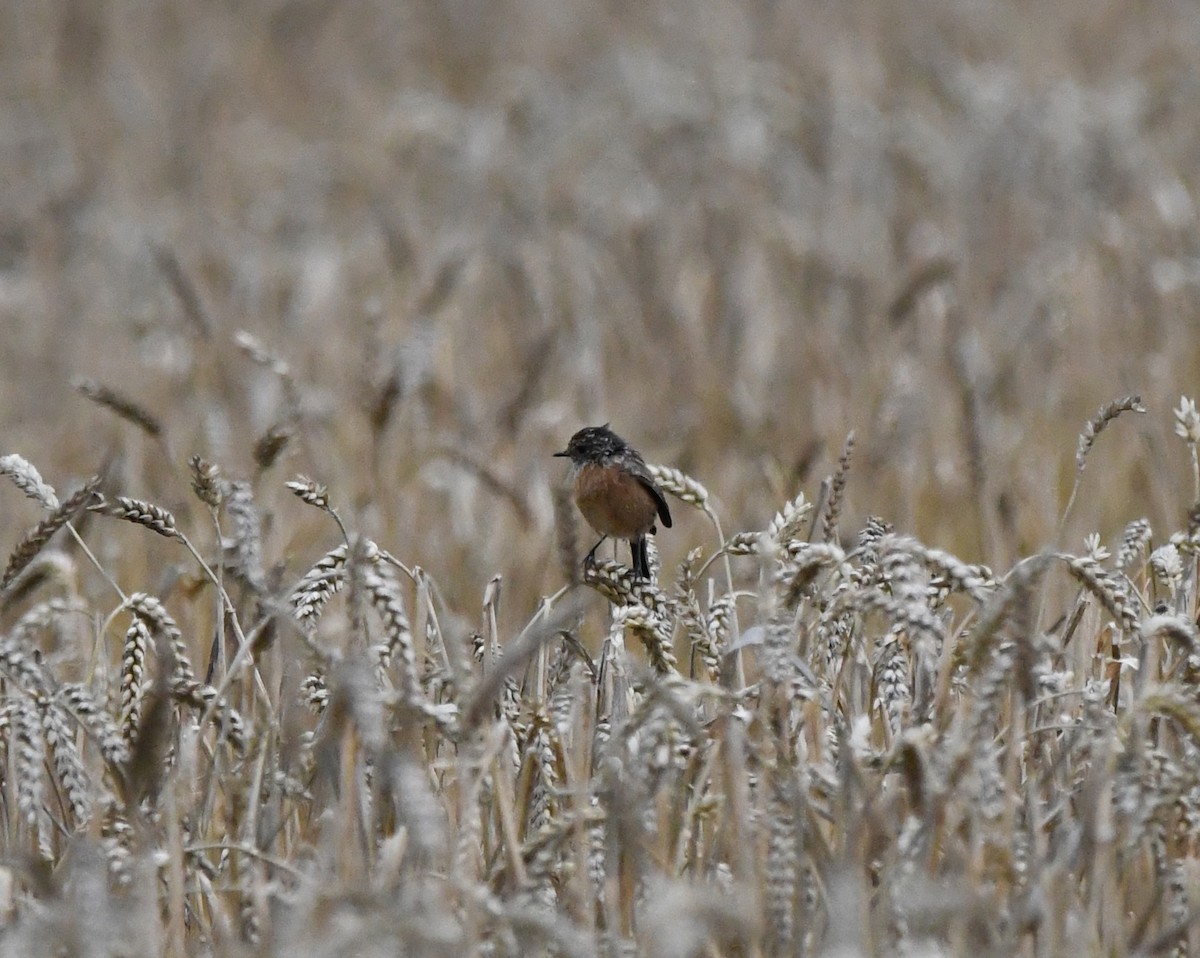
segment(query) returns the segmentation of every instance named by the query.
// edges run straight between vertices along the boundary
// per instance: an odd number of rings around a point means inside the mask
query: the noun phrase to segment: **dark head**
[[[628,449],[627,443],[605,425],[586,427],[572,435],[566,450],[553,454],[560,457],[569,457],[574,463],[585,463],[613,457]]]

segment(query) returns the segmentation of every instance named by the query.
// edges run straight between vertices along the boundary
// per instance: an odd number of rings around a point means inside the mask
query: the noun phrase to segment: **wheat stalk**
[[[1134,395],[1119,399],[1100,407],[1096,414],[1086,422],[1079,436],[1075,459],[1076,464],[1075,477],[1071,492],[1059,522],[1059,538],[1063,535],[1067,519],[1075,503],[1089,454],[1099,435],[1116,419],[1125,412],[1133,412],[1144,415],[1147,411],[1139,396]]]
[[[160,420],[138,403],[115,390],[89,379],[77,379],[73,383],[75,389],[88,400],[112,412],[119,418],[135,426],[149,437],[162,441],[164,434],[164,429]]]
[[[89,506],[89,511],[123,520],[145,527],[164,537],[174,539],[180,536],[173,515],[165,509],[147,501],[120,496],[110,499],[103,497]]]
[[[855,435],[852,430],[846,437],[838,462],[837,468],[829,484],[829,492],[822,521],[822,535],[825,542],[832,542],[836,536],[845,487],[848,480],[850,467],[855,444]]]
[[[52,511],[58,508],[59,502],[53,487],[45,483],[37,469],[20,455],[8,454],[0,458],[0,475],[6,476],[28,497],[36,501],[46,509]]]
[[[72,521],[89,505],[96,494],[102,480],[97,476],[87,482],[24,536],[10,555],[8,563],[0,579],[0,592],[8,588],[19,575],[49,542],[58,531]]]

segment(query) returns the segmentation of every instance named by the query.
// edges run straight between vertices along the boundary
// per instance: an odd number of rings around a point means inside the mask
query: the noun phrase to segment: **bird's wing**
[[[672,521],[667,501],[663,493],[651,476],[644,462],[640,458],[632,465],[631,472],[651,494],[655,499],[658,515],[664,527],[671,528]]]

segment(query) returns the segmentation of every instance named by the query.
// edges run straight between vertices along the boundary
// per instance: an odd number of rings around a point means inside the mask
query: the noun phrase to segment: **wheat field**
[[[0,6],[0,615],[0,955],[139,956],[919,956],[1200,955],[1200,416],[1193,401],[1200,378],[1200,18],[1191,2],[576,0],[201,0],[25,0]],[[635,579],[624,546],[583,564],[594,539],[571,504],[559,451],[577,427],[608,421],[646,455],[677,520],[653,541],[654,581]]]

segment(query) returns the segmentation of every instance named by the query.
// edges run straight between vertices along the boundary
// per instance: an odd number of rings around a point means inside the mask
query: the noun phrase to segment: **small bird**
[[[582,515],[601,538],[588,554],[585,564],[593,561],[597,549],[609,537],[626,540],[630,543],[633,569],[637,576],[650,580],[646,535],[656,532],[656,517],[667,529],[673,524],[665,496],[652,477],[642,456],[606,425],[582,428],[572,436],[566,449],[553,455],[571,458],[574,499]]]

